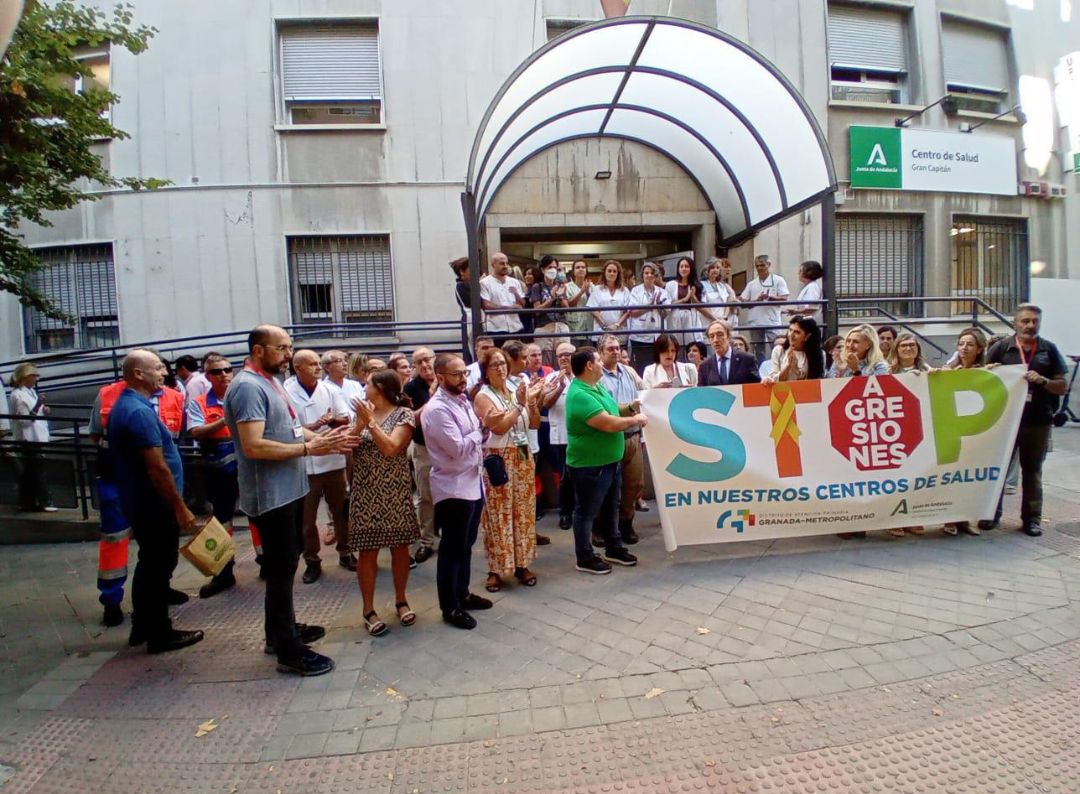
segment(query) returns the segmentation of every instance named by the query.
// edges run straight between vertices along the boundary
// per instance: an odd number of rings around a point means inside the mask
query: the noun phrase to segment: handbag
[[[501,455],[494,453],[488,453],[483,459],[483,465],[487,473],[490,484],[494,487],[500,487],[508,483],[509,479],[504,460]]]
[[[207,524],[186,544],[180,548],[180,553],[206,576],[217,576],[235,556],[233,540],[226,530],[215,518],[211,517]]]

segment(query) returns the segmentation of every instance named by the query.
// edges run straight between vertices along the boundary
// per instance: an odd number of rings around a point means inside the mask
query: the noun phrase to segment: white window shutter
[[[908,72],[907,20],[905,12],[843,5],[830,5],[828,9],[828,50],[830,67],[893,72]]]
[[[283,28],[281,32],[281,48],[284,98],[288,101],[345,100],[381,100],[381,83],[377,28],[369,25],[336,25],[332,26],[300,26]]]
[[[948,19],[943,21],[943,55],[946,84],[1009,94],[1011,84],[1008,57],[1007,41],[1004,33],[997,29]]]

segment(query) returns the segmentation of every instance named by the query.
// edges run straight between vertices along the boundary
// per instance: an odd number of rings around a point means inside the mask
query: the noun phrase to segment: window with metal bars
[[[370,23],[340,22],[320,22],[308,24],[283,24],[279,30],[281,82],[287,124],[302,125],[377,124],[383,121],[381,68],[377,25]]]
[[[1028,299],[1029,287],[1029,270],[1026,223],[1025,219],[1010,219],[955,215],[951,231],[951,296],[977,298],[1002,313],[1011,315],[1017,303]],[[953,313],[966,314],[972,312],[969,302],[954,302]]]
[[[35,309],[27,307],[23,311],[25,349],[28,354],[63,350],[94,349],[119,343],[119,326],[112,244],[102,244],[42,248],[35,251],[45,266],[29,276],[30,285],[48,298],[61,312],[69,315],[69,319],[54,319]]]
[[[867,298],[866,309],[858,313],[869,318],[886,319],[885,311],[894,316],[922,316],[921,304],[890,299],[921,296],[923,291],[923,229],[921,215],[884,215],[845,213],[837,215],[835,244],[836,268],[835,278],[838,298]]]
[[[393,277],[389,239],[386,235],[357,236],[300,236],[287,238],[290,281],[294,321],[298,323],[334,323],[394,320]]]

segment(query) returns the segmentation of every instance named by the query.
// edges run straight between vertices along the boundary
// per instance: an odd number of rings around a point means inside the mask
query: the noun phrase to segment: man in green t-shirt
[[[568,388],[566,400],[566,425],[568,442],[566,456],[567,472],[573,482],[576,500],[573,518],[577,571],[595,574],[609,574],[613,563],[626,566],[636,565],[638,559],[624,548],[617,524],[621,484],[621,464],[625,446],[624,430],[647,425],[646,417],[628,406],[624,417],[612,396],[600,384],[602,368],[595,347],[582,347],[571,357],[571,368],[575,377]],[[605,544],[603,559],[594,553],[590,540],[595,528],[595,534],[603,537]]]

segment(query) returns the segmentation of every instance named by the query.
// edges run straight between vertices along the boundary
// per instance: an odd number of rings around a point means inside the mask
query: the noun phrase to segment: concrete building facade
[[[158,28],[149,50],[136,57],[122,51],[88,53],[98,73],[121,98],[112,120],[132,138],[101,142],[97,148],[115,174],[169,179],[171,186],[152,192],[108,192],[52,219],[55,226],[22,230],[49,265],[38,284],[79,320],[73,325],[46,320],[0,296],[0,358],[242,329],[262,320],[283,323],[457,318],[449,261],[467,252],[460,198],[474,133],[501,84],[529,54],[566,29],[603,16],[598,0],[238,0],[210,5],[137,0],[136,21]],[[684,17],[744,41],[774,63],[803,94],[825,132],[837,172],[837,284],[840,294],[978,297],[1003,310],[1029,294],[1029,277],[1080,278],[1080,198],[1059,91],[1063,59],[1080,46],[1080,11],[1067,0],[925,0],[861,3],[814,0],[632,0],[630,13]],[[714,213],[694,183],[675,163],[641,145],[612,139],[563,143],[531,159],[508,181],[487,213],[483,252],[503,249],[522,263],[550,251],[563,258],[620,259],[629,267],[679,251],[728,254],[738,275],[748,273],[755,253],[770,253],[778,272],[794,286],[800,261],[821,256],[821,217],[816,208],[778,224],[732,250],[719,250]],[[913,113],[907,128],[1009,138],[1014,146],[1018,195],[852,188],[849,167],[850,127],[887,127]],[[937,316],[969,311],[958,301],[925,308]],[[893,301],[889,310],[916,314],[922,307]]]

